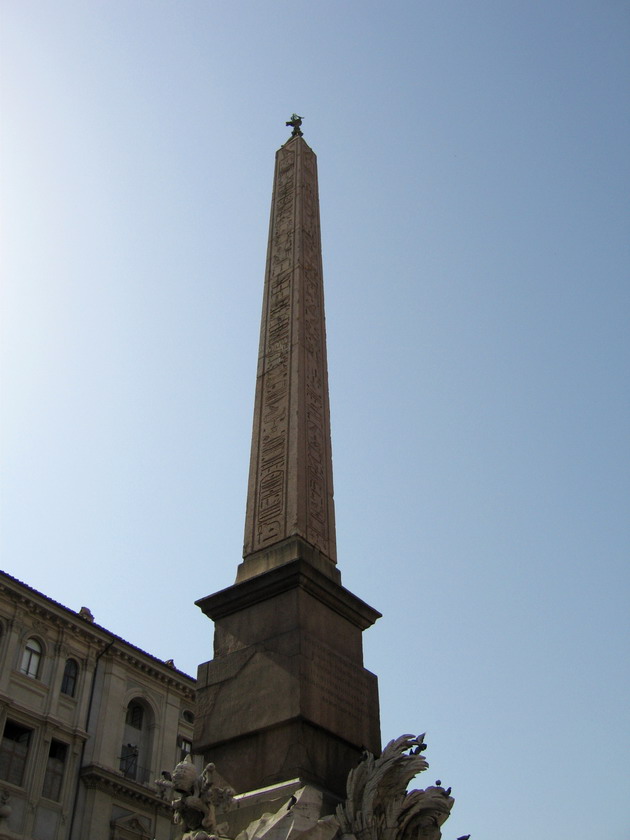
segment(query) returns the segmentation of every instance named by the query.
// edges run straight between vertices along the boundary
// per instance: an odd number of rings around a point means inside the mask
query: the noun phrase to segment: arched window
[[[143,784],[148,784],[155,776],[155,771],[151,768],[152,762],[153,731],[154,727],[154,715],[149,705],[141,697],[130,701],[126,710],[120,759],[120,769],[124,776]]]
[[[30,638],[26,643],[22,657],[21,672],[30,677],[37,678],[39,673],[42,655],[42,646],[36,639]]]
[[[126,716],[126,724],[134,728],[135,729],[142,730],[143,726],[144,710],[141,704],[136,702],[131,702],[128,706]]]
[[[73,659],[68,659],[65,664],[61,687],[61,693],[74,698],[76,689],[78,673],[78,663]]]

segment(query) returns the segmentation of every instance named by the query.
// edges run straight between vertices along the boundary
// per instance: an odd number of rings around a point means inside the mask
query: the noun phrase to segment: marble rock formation
[[[406,791],[410,781],[428,766],[424,753],[424,736],[403,735],[389,743],[378,758],[368,752],[348,776],[346,798],[338,805],[335,814],[324,814],[324,798],[321,790],[311,785],[302,786],[276,813],[265,813],[237,835],[233,840],[440,840],[442,825],[449,816],[454,803],[453,796],[439,784],[419,790]],[[227,824],[217,825],[216,813],[225,812],[235,804],[230,790],[223,789],[214,784],[214,768],[211,764],[199,777],[193,765],[182,762],[175,770],[170,785],[178,796],[172,803],[175,819],[183,828],[182,840],[207,840],[212,837],[226,837]],[[157,784],[163,788],[165,783],[161,780]]]
[[[299,840],[332,840],[339,834],[340,828],[337,819],[332,815],[322,817],[323,797],[321,791],[310,784],[298,790],[275,814],[264,814],[252,823],[237,836],[236,840]]]

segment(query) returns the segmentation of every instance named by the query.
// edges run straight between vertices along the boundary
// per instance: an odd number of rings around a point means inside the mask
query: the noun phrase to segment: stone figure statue
[[[299,136],[303,136],[303,133],[300,128],[302,123],[303,118],[295,113],[293,113],[290,120],[285,123],[287,127],[288,126],[292,127],[293,129],[291,136],[294,137]]]
[[[189,755],[175,767],[172,775],[163,770],[161,779],[155,782],[163,799],[170,799],[174,814],[173,822],[182,828],[181,840],[209,840],[220,833],[216,821],[216,805],[223,811],[229,810],[234,796],[234,791],[228,787],[223,788],[215,784],[214,772],[215,768],[214,764],[209,764],[199,774]]]
[[[173,788],[172,783],[172,776],[170,772],[166,771],[161,771],[161,778],[154,781],[155,786],[158,788],[158,793],[161,799],[170,802],[172,799],[172,792]]]
[[[438,840],[441,836],[440,827],[449,816],[454,801],[449,792],[440,786],[432,786],[422,790],[417,790],[408,794],[400,816],[398,836],[399,840],[415,840],[421,838],[428,838],[428,840]]]

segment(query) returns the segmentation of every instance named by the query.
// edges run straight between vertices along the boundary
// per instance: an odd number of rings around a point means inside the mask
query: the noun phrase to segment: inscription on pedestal
[[[304,649],[303,672],[302,676],[305,683],[312,686],[316,716],[320,717],[319,723],[335,730],[335,721],[342,721],[345,732],[338,733],[348,737],[360,737],[368,724],[372,707],[372,685],[367,672],[361,667],[354,664],[314,638],[309,637]],[[348,730],[349,725],[356,727],[354,733]]]

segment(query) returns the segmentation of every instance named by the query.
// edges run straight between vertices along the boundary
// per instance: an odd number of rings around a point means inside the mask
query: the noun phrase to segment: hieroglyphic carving
[[[318,548],[326,556],[335,561],[334,519],[332,512],[332,481],[318,200],[315,156],[301,138],[297,138],[278,151],[275,178],[261,338],[261,358],[255,408],[255,424],[245,540],[245,556],[296,534]]]
[[[263,314],[263,368],[261,388],[256,400],[261,404],[255,409],[260,412],[260,436],[256,482],[256,527],[253,550],[255,550],[282,538],[285,517],[289,402],[289,363],[291,322],[292,250],[294,234],[293,227],[295,180],[295,154],[284,149],[278,163],[270,245],[271,251],[266,294],[266,310]]]
[[[308,149],[303,156],[302,223],[301,249],[303,281],[305,366],[304,377],[304,387],[306,434],[306,466],[307,540],[316,545],[328,556],[334,558],[334,544],[331,551],[331,538],[328,506],[332,493],[332,477],[329,436],[329,420],[327,406],[327,392],[323,289],[323,279],[321,273],[321,248],[317,191],[317,177],[314,154]]]

